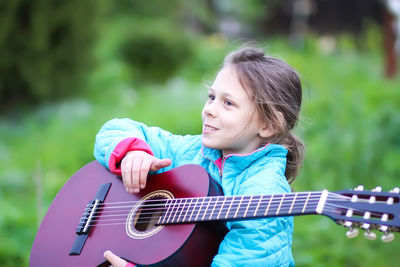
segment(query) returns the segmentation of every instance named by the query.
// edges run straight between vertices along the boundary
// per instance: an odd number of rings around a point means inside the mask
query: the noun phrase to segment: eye
[[[215,100],[215,96],[213,94],[209,94],[208,97],[208,101],[212,101]]]
[[[229,99],[225,99],[227,100],[224,100],[224,104],[228,106],[233,106],[234,105],[233,102],[232,103]]]

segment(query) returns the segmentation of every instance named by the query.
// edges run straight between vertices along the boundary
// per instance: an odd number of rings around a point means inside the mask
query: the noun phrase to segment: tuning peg
[[[359,230],[355,228],[350,227],[348,231],[346,233],[346,237],[349,238],[356,238],[354,237],[358,236],[359,232]]]
[[[400,193],[400,189],[397,187],[394,188],[389,192],[394,193]]]
[[[393,241],[395,237],[393,234],[394,233],[391,233],[385,232],[383,236],[381,238],[382,241],[386,243]]]
[[[372,233],[368,228],[364,234],[365,237],[370,240],[374,240],[376,239],[376,235],[373,231]]]
[[[363,185],[359,185],[353,190],[359,191],[363,191],[364,190],[364,186]]]
[[[382,187],[378,186],[377,186],[371,191],[376,192],[381,192],[382,191]]]
[[[385,225],[383,225],[379,227],[379,230],[385,233],[389,233],[388,232],[389,227]],[[383,214],[386,215],[387,217],[387,214]]]

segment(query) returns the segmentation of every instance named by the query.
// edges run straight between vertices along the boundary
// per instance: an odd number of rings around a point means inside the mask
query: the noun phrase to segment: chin
[[[208,141],[203,138],[202,139],[202,145],[208,148],[214,149],[218,149],[217,147],[212,144],[212,142],[206,142]]]

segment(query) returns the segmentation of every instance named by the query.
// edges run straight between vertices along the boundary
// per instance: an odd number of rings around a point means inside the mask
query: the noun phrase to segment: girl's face
[[[266,125],[262,122],[253,102],[250,99],[244,88],[241,85],[233,68],[228,66],[222,69],[218,74],[213,84],[209,90],[209,97],[202,111],[203,128],[202,135],[202,144],[207,147],[221,150],[224,156],[231,154],[244,154],[252,152],[261,146],[264,137],[268,137],[268,132]]]

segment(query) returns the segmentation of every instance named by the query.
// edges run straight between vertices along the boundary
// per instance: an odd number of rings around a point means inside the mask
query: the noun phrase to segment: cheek
[[[251,126],[251,122],[249,119],[249,115],[247,114],[237,114],[233,116],[228,117],[230,118],[225,121],[225,126],[230,129],[230,135],[233,136],[237,136],[235,137],[242,136]]]
[[[203,122],[204,122],[206,117],[204,107],[203,108],[201,112],[201,117]]]

